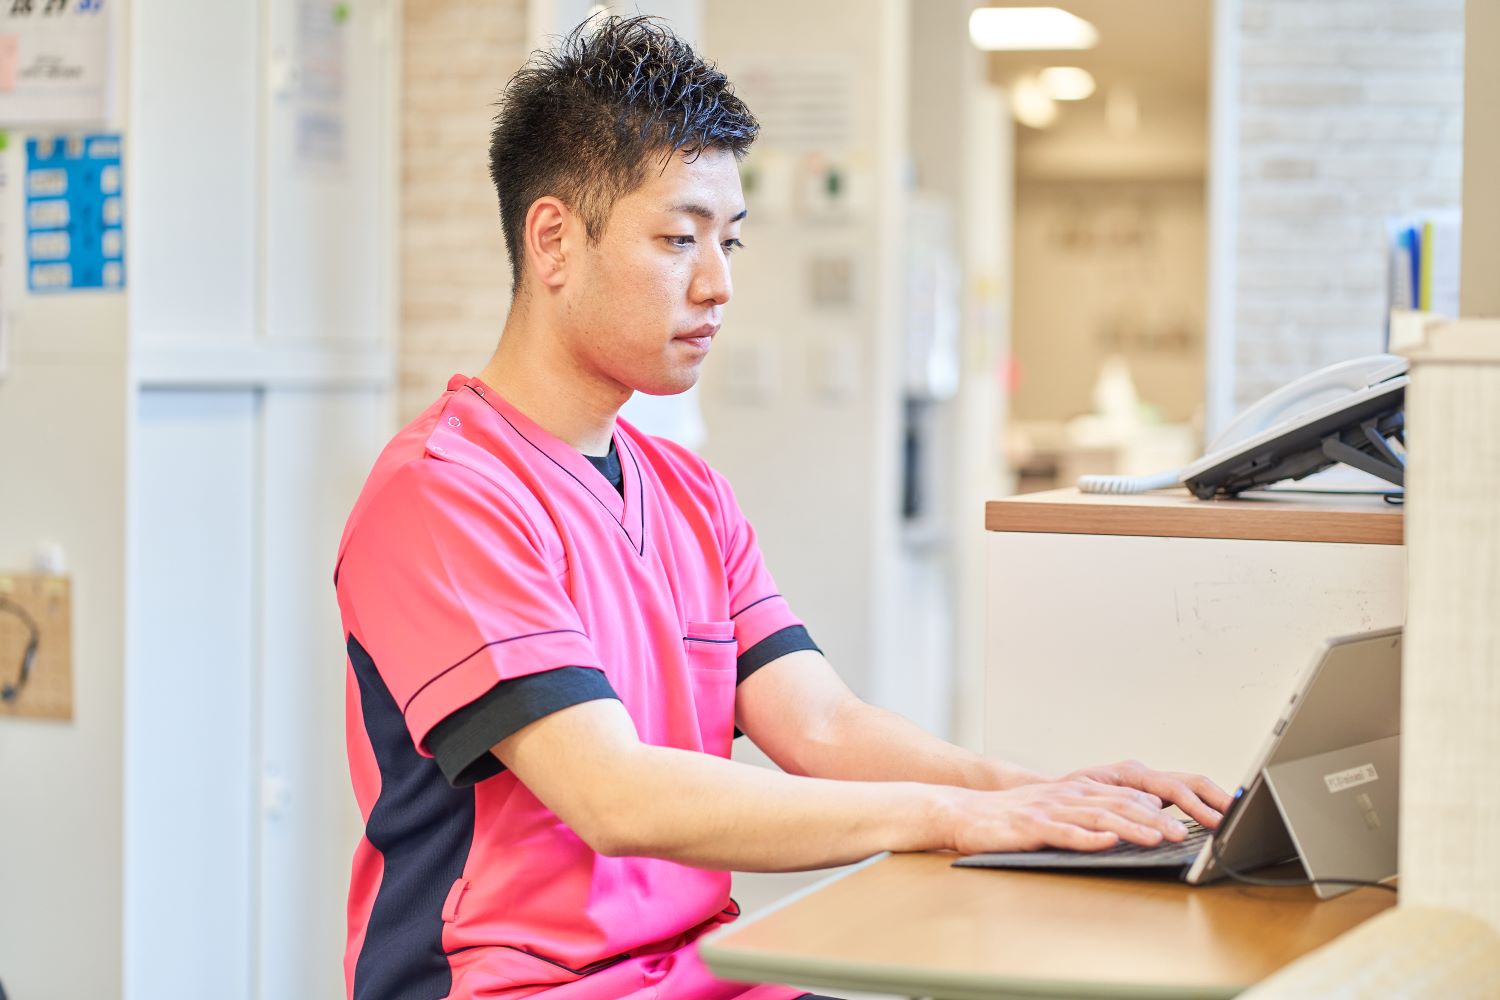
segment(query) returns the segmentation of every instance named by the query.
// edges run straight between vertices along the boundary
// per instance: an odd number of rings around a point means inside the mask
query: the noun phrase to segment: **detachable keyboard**
[[[968,867],[1033,869],[1169,869],[1183,867],[1191,864],[1212,832],[1194,820],[1184,820],[1189,834],[1180,842],[1163,841],[1156,846],[1148,847],[1122,841],[1108,849],[1096,852],[1082,852],[1066,850],[1041,850],[1028,852],[990,853],[965,856],[955,861],[953,866]]]

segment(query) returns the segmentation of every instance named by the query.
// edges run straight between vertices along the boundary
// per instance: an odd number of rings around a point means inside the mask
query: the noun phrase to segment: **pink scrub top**
[[[619,422],[613,440],[624,475],[619,492],[586,457],[533,423],[477,379],[454,376],[442,398],[392,440],[375,464],[344,531],[335,578],[349,656],[346,734],[353,785],[366,828],[353,860],[345,967],[350,998],[547,998],[551,1000],[781,1000],[804,991],[714,980],[695,954],[698,936],[738,916],[727,874],[656,859],[597,855],[487,750],[498,739],[551,711],[596,698],[618,698],[645,743],[730,756],[737,681],[748,675],[745,651],[784,647],[806,632],[779,594],[726,481],[692,453]]]

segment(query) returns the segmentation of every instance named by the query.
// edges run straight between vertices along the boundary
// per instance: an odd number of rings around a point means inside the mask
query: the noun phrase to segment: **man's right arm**
[[[989,792],[909,782],[838,781],[783,774],[702,753],[642,744],[627,712],[617,700],[598,700],[572,706],[531,723],[495,745],[494,752],[519,780],[593,849],[605,855],[657,857],[711,870],[786,871],[825,867],[851,862],[883,851],[956,850],[964,852],[1030,850],[1049,846],[1098,851],[1123,839],[1148,845],[1182,837],[1180,827],[1143,792],[1086,782],[1060,782]]]

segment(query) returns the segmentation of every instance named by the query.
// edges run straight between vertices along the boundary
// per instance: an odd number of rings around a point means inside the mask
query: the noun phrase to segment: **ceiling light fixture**
[[[986,51],[1026,51],[1087,49],[1096,46],[1099,38],[1097,29],[1089,22],[1057,7],[1009,7],[1005,8],[979,8],[972,11],[969,22],[970,37],[975,46]]]
[[[1094,93],[1096,87],[1094,78],[1086,69],[1070,66],[1054,66],[1042,70],[1038,78],[1040,85],[1056,101],[1077,101],[1086,99]]]
[[[1011,111],[1016,120],[1022,124],[1035,129],[1044,129],[1052,125],[1058,117],[1059,110],[1055,101],[1038,82],[1035,77],[1023,77],[1013,84],[1009,92],[1009,103]]]

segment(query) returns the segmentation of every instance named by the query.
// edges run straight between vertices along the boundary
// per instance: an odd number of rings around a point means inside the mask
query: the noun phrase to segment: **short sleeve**
[[[351,533],[338,566],[337,588],[346,628],[365,650],[401,711],[415,746],[427,753],[426,739],[434,726],[503,682],[566,666],[603,672],[596,652],[558,576],[563,566],[560,543],[531,521],[512,496],[473,470],[453,463],[424,458],[398,470],[365,509],[360,522]]]
[[[600,670],[569,666],[500,681],[485,694],[437,723],[427,736],[427,746],[449,783],[459,788],[503,772],[506,766],[491,750],[498,743],[531,723],[570,706],[594,700],[619,698]]]
[[[779,592],[762,556],[753,527],[741,511],[728,482],[715,472],[713,480],[718,499],[723,535],[722,541],[729,595],[730,609],[738,651],[742,655],[758,646],[762,641],[789,628],[801,629],[803,624],[792,612],[787,602]]]

